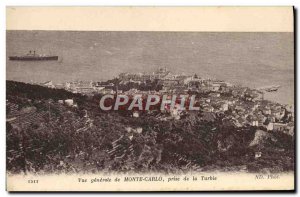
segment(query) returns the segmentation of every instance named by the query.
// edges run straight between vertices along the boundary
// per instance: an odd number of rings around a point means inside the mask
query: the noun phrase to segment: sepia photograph
[[[288,13],[290,17],[286,17],[292,25],[290,30],[273,30],[217,31],[205,26],[208,30],[161,29],[139,29],[133,30],[127,27],[118,29],[53,29],[50,23],[49,29],[33,28],[24,29],[22,10],[31,9],[14,7],[7,10],[8,20],[6,34],[6,170],[8,191],[209,191],[254,190],[294,190],[295,150],[295,76],[294,53],[293,7],[273,8],[272,13]],[[70,12],[71,7],[54,8],[48,12],[54,15],[59,8]],[[135,13],[141,8],[134,10],[124,7],[124,12]],[[197,11],[201,13],[213,8],[203,7]],[[31,14],[29,22],[35,24],[35,15]],[[224,13],[240,9],[243,13],[243,8],[231,8]],[[216,7],[211,14],[220,11]],[[42,19],[36,19],[37,23],[42,23]],[[35,10],[47,9],[36,7]],[[194,24],[202,22],[195,20]],[[48,184],[57,181],[55,185]],[[88,8],[76,8],[82,10]]]

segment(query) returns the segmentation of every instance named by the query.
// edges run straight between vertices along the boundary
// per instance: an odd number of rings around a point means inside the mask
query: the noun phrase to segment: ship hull
[[[37,57],[33,57],[17,56],[11,56],[10,55],[9,60],[16,61],[50,61],[48,60],[56,61],[58,60],[58,56],[51,56]]]

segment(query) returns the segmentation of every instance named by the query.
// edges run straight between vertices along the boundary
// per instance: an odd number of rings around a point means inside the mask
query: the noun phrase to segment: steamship
[[[36,52],[34,51],[29,51],[29,53],[23,56],[9,56],[9,60],[16,61],[47,61],[52,60],[56,61],[58,60],[58,56],[54,56],[40,55],[36,54]]]

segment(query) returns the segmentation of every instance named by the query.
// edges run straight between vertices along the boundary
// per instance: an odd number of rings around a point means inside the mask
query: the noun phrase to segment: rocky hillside
[[[12,173],[30,172],[35,173],[64,173],[108,171],[161,172],[182,172],[191,170],[198,171],[235,171],[258,172],[281,172],[294,170],[294,137],[280,132],[267,132],[264,128],[252,127],[244,127],[238,128],[227,122],[225,114],[206,114],[202,112],[189,112],[179,120],[173,119],[168,119],[168,115],[160,112],[143,112],[137,117],[133,117],[131,112],[101,112],[98,106],[99,96],[89,97],[71,93],[64,90],[50,89],[36,85],[7,81],[7,101],[6,106],[7,114],[6,129],[7,143],[7,170]],[[77,106],[70,106],[60,100],[73,99]]]

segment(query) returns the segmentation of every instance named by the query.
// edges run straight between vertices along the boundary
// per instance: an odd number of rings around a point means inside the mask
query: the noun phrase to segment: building
[[[39,84],[42,86],[50,88],[55,88],[55,87],[52,81],[46,81],[46,82]]]

